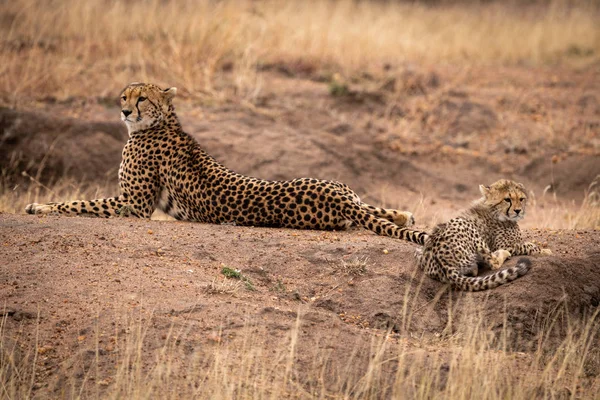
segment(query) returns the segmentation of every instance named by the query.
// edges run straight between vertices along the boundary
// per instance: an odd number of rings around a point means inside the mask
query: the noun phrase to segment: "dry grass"
[[[339,270],[343,273],[347,275],[356,276],[364,275],[366,273],[368,264],[368,257],[355,257],[347,261],[345,260],[341,260]]]
[[[188,95],[219,97],[228,92],[237,98],[252,99],[260,90],[262,82],[257,70],[265,65],[284,64],[297,72],[308,72],[334,70],[350,74],[406,62],[446,62],[508,64],[522,63],[536,64],[597,61],[600,53],[599,11],[593,1],[575,1],[576,6],[567,6],[565,1],[552,0],[549,6],[487,5],[479,4],[432,7],[415,4],[342,0],[320,1],[200,1],[184,0],[167,2],[158,0],[125,2],[106,0],[78,1],[74,0],[54,1],[18,0],[0,3],[0,92],[2,103],[11,104],[49,97],[63,99],[73,96],[95,96],[112,99],[125,82],[148,81],[185,88]]]
[[[69,398],[150,398],[249,399],[314,398],[357,399],[402,398],[426,399],[441,398],[481,399],[594,398],[600,385],[597,342],[600,329],[597,312],[583,319],[574,320],[562,309],[540,322],[546,329],[535,340],[534,350],[527,353],[515,351],[512,343],[520,344],[507,330],[494,331],[482,314],[484,306],[471,305],[472,311],[450,319],[446,332],[433,339],[418,338],[379,331],[373,331],[370,348],[345,348],[349,360],[343,364],[332,362],[331,352],[315,351],[301,363],[297,362],[302,341],[303,322],[301,315],[282,338],[271,337],[251,322],[240,333],[240,340],[229,340],[220,333],[208,335],[213,346],[200,346],[190,354],[179,345],[193,329],[193,320],[178,328],[172,327],[162,335],[163,345],[148,354],[146,345],[151,323],[129,319],[129,326],[116,341],[109,369],[98,369],[98,342],[95,359],[90,360],[83,375],[67,377],[62,393]],[[29,398],[39,384],[35,379],[36,355],[43,354],[42,348],[33,347],[28,354],[16,355],[24,350],[8,340],[1,323],[0,330],[0,398]],[[64,366],[81,364],[80,356],[74,355]],[[552,333],[557,324],[562,325],[561,340]]]
[[[534,198],[529,217],[540,227],[556,229],[600,229],[600,176],[599,174],[589,186],[585,196],[581,204],[566,204],[555,197],[557,196],[544,192],[540,201]],[[535,225],[529,224],[529,226],[537,226]]]
[[[244,285],[241,281],[237,280],[225,279],[219,278],[215,278],[207,285],[205,289],[208,294],[225,294],[235,296]]]

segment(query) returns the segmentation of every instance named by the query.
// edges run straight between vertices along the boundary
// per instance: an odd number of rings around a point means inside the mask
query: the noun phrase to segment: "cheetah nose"
[[[125,117],[128,117],[132,112],[133,111],[129,110],[123,109],[122,112]]]
[[[521,211],[521,209],[516,209],[514,210],[517,215],[519,215]]]

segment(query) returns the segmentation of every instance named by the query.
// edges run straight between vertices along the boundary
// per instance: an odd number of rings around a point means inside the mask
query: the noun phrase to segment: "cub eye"
[[[127,97],[124,95],[120,98],[124,101],[126,101]]]
[[[519,200],[522,202],[526,200],[524,197],[521,197]]]
[[[142,102],[146,100],[146,97],[140,96],[138,99],[139,102]]]
[[[503,200],[509,203],[511,202],[511,199],[510,198],[506,198]]]

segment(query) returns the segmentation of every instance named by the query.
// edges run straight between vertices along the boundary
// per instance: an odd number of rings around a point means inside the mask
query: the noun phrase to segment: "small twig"
[[[45,185],[43,184],[38,180],[30,175],[25,171],[22,171],[21,175],[25,177],[27,177],[33,182],[47,190],[52,194],[55,194],[55,192],[51,189]]]

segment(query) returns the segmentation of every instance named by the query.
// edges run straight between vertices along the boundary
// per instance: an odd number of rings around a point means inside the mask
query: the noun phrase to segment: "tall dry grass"
[[[598,312],[574,320],[562,306],[538,322],[544,328],[534,341],[531,352],[517,351],[522,342],[506,329],[498,331],[484,316],[484,305],[468,305],[470,311],[457,314],[458,307],[467,307],[459,301],[449,306],[450,319],[446,330],[435,339],[410,336],[410,312],[406,313],[406,332],[400,335],[373,330],[370,346],[337,347],[342,356],[329,351],[313,351],[309,357],[299,352],[306,349],[301,332],[306,329],[301,314],[289,327],[288,334],[278,338],[251,321],[236,335],[241,340],[230,340],[218,334],[213,344],[195,346],[191,352],[181,345],[194,330],[193,317],[185,324],[165,330],[160,334],[162,345],[148,345],[149,335],[153,335],[151,318],[145,322],[128,315],[125,329],[116,329],[115,348],[109,357],[110,362],[101,364],[99,357],[101,345],[74,355],[60,364],[67,371],[81,371],[58,381],[60,385],[54,394],[64,398],[148,399],[152,398],[175,399],[280,399],[284,398],[355,399],[405,398],[418,399],[506,399],[595,398],[600,390],[600,352],[598,346],[599,319]],[[0,399],[27,399],[43,387],[36,377],[38,347],[25,348],[9,340],[4,319],[0,325]],[[411,300],[408,296],[404,306],[408,308]],[[561,325],[559,337],[554,328]]]
[[[600,175],[598,175],[590,184],[581,203],[560,201],[555,194],[551,194],[545,191],[541,195],[540,199],[533,197],[532,205],[528,219],[531,219],[526,226],[531,227],[539,227],[557,229],[589,229],[600,230]]]
[[[593,1],[549,1],[547,5],[523,6],[518,2],[486,4],[446,5],[438,7],[397,2],[337,0],[307,1],[256,1],[244,0],[204,1],[182,0],[177,1],[55,0],[16,0],[0,2],[0,98],[2,103],[14,105],[29,98],[88,96],[112,97],[125,83],[142,80],[178,86],[193,95],[220,96],[224,88],[230,88],[236,96],[252,98],[260,89],[261,81],[257,69],[273,63],[285,63],[301,70],[333,69],[350,74],[367,69],[407,62],[449,62],[507,64],[523,63],[536,65],[574,60],[595,61],[600,54],[599,10]]]

